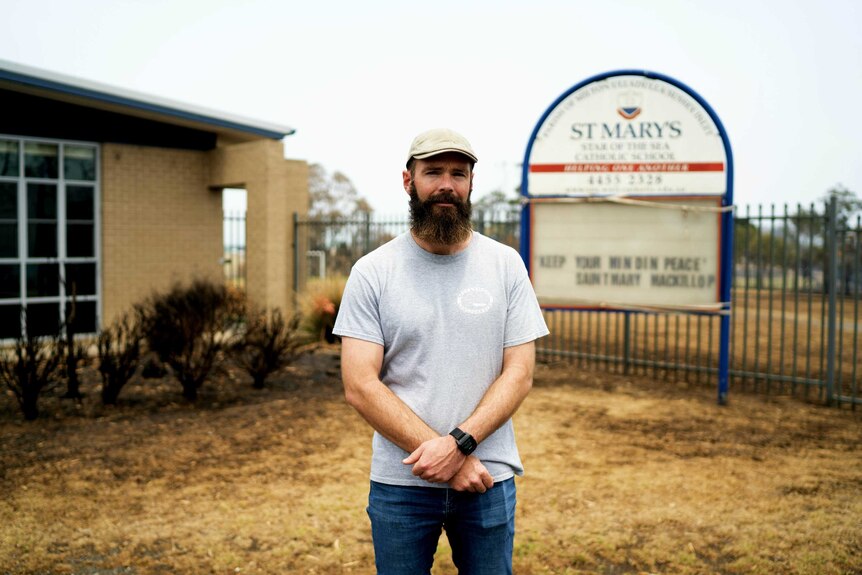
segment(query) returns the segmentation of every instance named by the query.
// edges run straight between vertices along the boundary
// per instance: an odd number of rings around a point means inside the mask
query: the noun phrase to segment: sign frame
[[[726,404],[728,391],[729,353],[733,240],[733,182],[734,168],[733,157],[729,139],[723,124],[713,108],[694,90],[687,85],[671,77],[653,71],[632,69],[621,69],[594,75],[576,84],[557,97],[541,116],[535,126],[528,141],[522,166],[521,191],[522,200],[520,232],[520,254],[532,279],[534,272],[532,265],[532,204],[537,202],[570,201],[574,198],[592,197],[573,193],[534,195],[530,193],[530,163],[534,144],[545,122],[570,95],[594,83],[621,76],[638,76],[667,83],[691,97],[707,114],[718,132],[725,154],[725,190],[723,194],[710,194],[720,201],[719,260],[719,291],[721,307],[717,312],[692,312],[697,313],[719,313],[720,319],[718,393],[718,404]],[[631,194],[621,197],[660,202],[660,197],[646,197],[635,194]],[[664,193],[660,196],[676,199],[693,198],[691,194],[674,194]],[[545,310],[567,309],[572,312],[582,308],[551,306],[542,306]],[[609,311],[614,311],[614,307],[601,307]],[[618,307],[615,311],[631,312]]]

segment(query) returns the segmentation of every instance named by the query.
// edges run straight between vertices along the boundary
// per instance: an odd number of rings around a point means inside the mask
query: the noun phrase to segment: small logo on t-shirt
[[[480,287],[472,287],[464,290],[458,294],[457,303],[461,310],[470,314],[481,314],[490,310],[493,302],[493,297],[489,291]]]

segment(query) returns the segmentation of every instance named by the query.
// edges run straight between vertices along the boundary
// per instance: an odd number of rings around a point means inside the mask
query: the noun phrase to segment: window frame
[[[95,302],[95,334],[100,328],[102,315],[101,197],[101,146],[96,142],[51,139],[0,134],[0,140],[18,141],[18,165],[19,171],[17,176],[0,176],[0,182],[14,182],[17,186],[17,231],[18,249],[16,257],[0,257],[0,265],[19,265],[19,279],[18,298],[0,298],[0,305],[25,307],[29,304],[58,303],[59,320],[64,320],[70,296],[67,292],[65,284],[67,264],[95,264],[95,294],[75,296],[78,302]],[[28,211],[28,186],[30,183],[56,185],[57,220],[56,225],[56,238],[57,246],[56,257],[32,257],[29,252],[28,238],[30,223]],[[92,256],[68,257],[67,186],[91,187],[93,191],[93,249]],[[58,145],[58,175],[57,179],[26,177],[25,152],[27,142]],[[59,287],[56,296],[29,296],[27,290],[27,266],[38,264],[54,264],[58,266]],[[65,179],[65,146],[86,147],[94,150],[94,181]],[[72,224],[82,224],[84,220],[73,219]],[[12,340],[0,338],[0,342],[8,342]]]

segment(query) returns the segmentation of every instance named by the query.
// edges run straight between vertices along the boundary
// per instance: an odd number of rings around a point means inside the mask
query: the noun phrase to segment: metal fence
[[[862,353],[860,306],[862,295],[862,263],[860,259],[862,229],[858,216],[853,223],[841,217],[834,202],[821,208],[797,206],[793,213],[785,206],[781,211],[747,208],[735,216],[730,357],[730,389],[746,389],[759,392],[789,394],[838,405],[856,406],[861,403]],[[597,366],[620,373],[645,374],[660,380],[715,384],[718,373],[719,321],[715,315],[586,310],[575,313],[568,311],[546,311],[551,335],[539,343],[539,351],[546,360],[571,362],[578,366]]]
[[[297,293],[302,291],[309,279],[348,275],[351,267],[360,257],[392,239],[409,228],[409,221],[403,216],[384,218],[374,217],[370,214],[361,214],[357,217],[336,220],[322,219],[304,219],[294,216],[294,245],[295,253],[294,288]],[[474,230],[518,249],[520,217],[517,211],[474,212],[473,223]]]
[[[735,218],[730,361],[731,388],[768,393],[790,394],[832,404],[855,406],[862,403],[862,353],[860,305],[862,297],[862,226],[858,217],[849,222],[833,202],[828,205],[764,210],[762,206],[738,211]],[[552,334],[538,342],[538,355],[545,362],[564,362],[575,367],[597,367],[619,373],[648,375],[659,381],[680,381],[705,385],[716,383],[718,370],[719,319],[716,315],[592,310],[551,310],[544,312]],[[409,228],[405,217],[388,218],[365,216],[334,221],[294,218],[295,290],[301,292],[310,278],[346,276],[355,260]],[[517,248],[520,228],[518,211],[476,213],[473,226],[477,231]]]
[[[223,218],[223,254],[221,262],[223,266],[226,285],[239,289],[245,289],[246,283],[246,211],[225,211]]]

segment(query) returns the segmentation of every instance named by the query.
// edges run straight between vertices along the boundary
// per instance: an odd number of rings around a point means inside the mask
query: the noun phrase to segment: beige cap
[[[469,142],[463,136],[452,130],[443,128],[439,128],[420,133],[412,142],[409,153],[407,163],[412,159],[423,159],[446,152],[457,152],[469,157],[475,164],[478,160]]]

